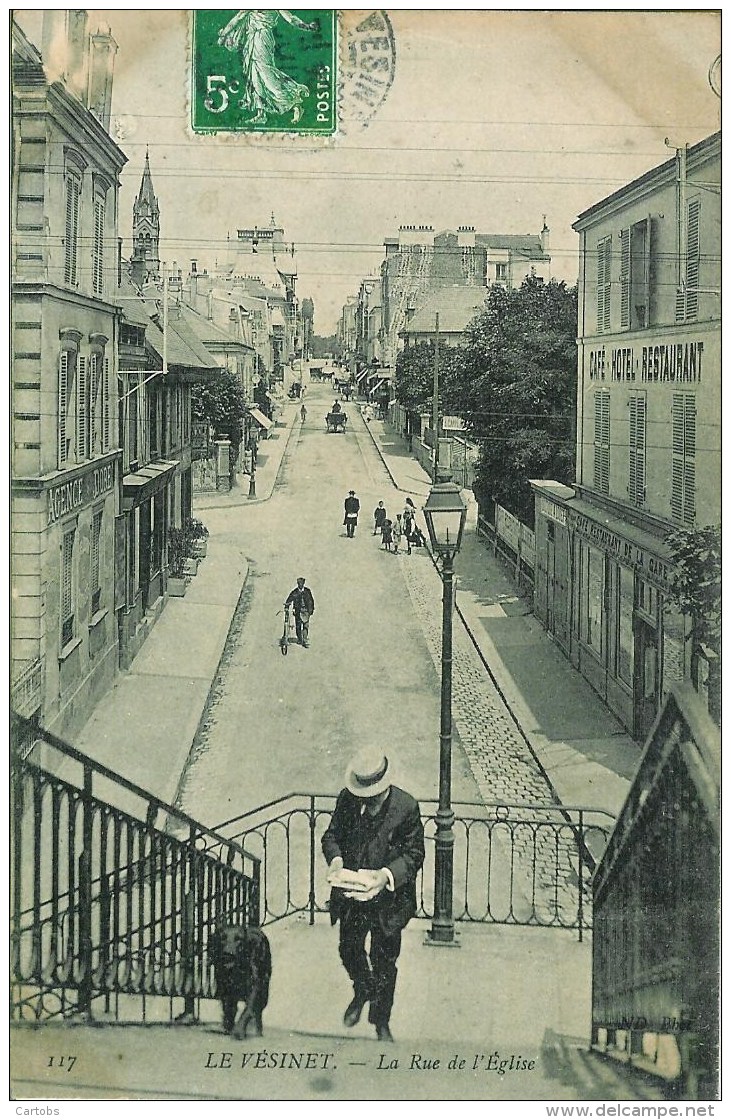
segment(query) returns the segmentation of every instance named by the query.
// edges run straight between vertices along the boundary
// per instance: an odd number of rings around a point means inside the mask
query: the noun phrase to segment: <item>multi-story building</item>
[[[690,639],[690,623],[670,603],[671,554],[665,539],[674,528],[712,525],[720,521],[720,194],[721,134],[712,135],[582,212],[574,226],[580,237],[576,486],[567,487],[544,481],[536,482],[536,613],[586,678],[636,737],[644,739],[672,683],[689,675],[703,692],[715,668]]]
[[[273,213],[270,226],[261,228],[238,229],[236,237],[228,241],[231,263],[221,278],[230,294],[240,293],[265,299],[269,312],[272,350],[271,367],[262,372],[271,373],[275,380],[282,380],[284,367],[301,348],[299,311],[296,294],[297,266],[294,244],[285,244],[283,227],[278,226]]]
[[[215,372],[220,364],[199,338],[188,318],[194,314],[161,291],[147,288],[144,299],[131,281],[123,276],[118,295],[122,311],[119,352],[120,386],[120,427],[123,450],[122,497],[118,531],[120,577],[118,583],[120,665],[128,667],[164,607],[167,590],[169,529],[181,526],[192,514],[192,455],[191,384]]]
[[[113,679],[118,664],[115,589],[115,520],[119,511],[121,453],[117,425],[117,223],[119,176],[127,158],[109,135],[113,63],[117,47],[108,29],[89,34],[85,10],[48,10],[43,13],[43,54],[14,25],[12,33],[13,124],[12,243],[12,641],[13,705],[60,734],[74,734]]]
[[[508,286],[518,286],[526,276],[533,274],[548,280],[550,276],[549,229],[544,225],[540,235],[479,234],[473,226],[459,226],[456,231],[446,230],[435,234],[432,226],[406,225],[400,227],[398,236],[384,239],[386,254],[381,267],[382,339],[382,359],[385,364],[394,364],[400,336],[410,313],[417,312],[423,299],[434,290],[459,286],[483,288],[496,283]]]

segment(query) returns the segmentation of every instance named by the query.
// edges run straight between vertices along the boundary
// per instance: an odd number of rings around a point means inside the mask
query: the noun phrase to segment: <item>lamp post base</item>
[[[248,497],[250,499],[256,498],[256,485],[253,473],[250,479]]]
[[[424,946],[440,948],[462,948],[460,937],[462,937],[458,931],[452,931],[452,935],[450,939],[442,939],[438,936],[435,936],[433,930],[429,930],[425,935],[423,941]]]

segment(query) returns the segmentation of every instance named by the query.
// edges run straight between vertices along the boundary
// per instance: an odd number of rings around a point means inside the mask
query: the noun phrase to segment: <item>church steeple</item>
[[[158,279],[160,274],[159,241],[160,228],[159,207],[153,186],[149,158],[149,149],[147,149],[140,189],[133,208],[133,252],[131,260],[133,280],[140,286],[149,280]]]

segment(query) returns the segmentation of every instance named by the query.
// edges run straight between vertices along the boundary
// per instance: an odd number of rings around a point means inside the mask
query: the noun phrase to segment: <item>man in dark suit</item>
[[[393,768],[390,759],[377,749],[367,749],[354,758],[346,771],[345,787],[339,794],[329,827],[323,835],[322,848],[329,867],[328,880],[333,887],[330,900],[331,923],[340,922],[339,954],[354,986],[354,996],[344,1015],[345,1026],[355,1026],[366,1003],[370,1002],[369,1018],[380,1041],[392,1041],[389,1023],[393,1003],[402,930],[416,911],[416,877],[424,861],[424,834],[418,802],[408,793],[392,784]],[[370,947],[366,954],[365,941],[370,932]]]
[[[297,585],[290,593],[285,602],[285,607],[293,606],[297,639],[306,649],[308,646],[309,621],[315,609],[314,598],[310,589],[306,585],[305,577],[298,577]]]
[[[348,537],[353,537],[355,532],[360,507],[360,503],[354,491],[350,490],[344,502],[344,523],[346,527],[346,532]]]

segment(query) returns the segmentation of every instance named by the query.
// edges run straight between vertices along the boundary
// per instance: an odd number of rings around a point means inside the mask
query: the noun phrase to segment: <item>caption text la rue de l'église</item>
[[[420,1053],[412,1052],[404,1056],[394,1056],[390,1053],[380,1052],[371,1062],[376,1071],[402,1070],[412,1071],[494,1072],[501,1076],[514,1072],[532,1072],[536,1067],[536,1060],[514,1053],[502,1055],[496,1050],[490,1053],[476,1053],[464,1056],[458,1053],[448,1056],[424,1055]],[[203,1068],[221,1070],[243,1069],[270,1070],[333,1070],[337,1069],[334,1052],[296,1052],[269,1050],[265,1048],[257,1051],[243,1051],[238,1054],[228,1051],[208,1051]]]

